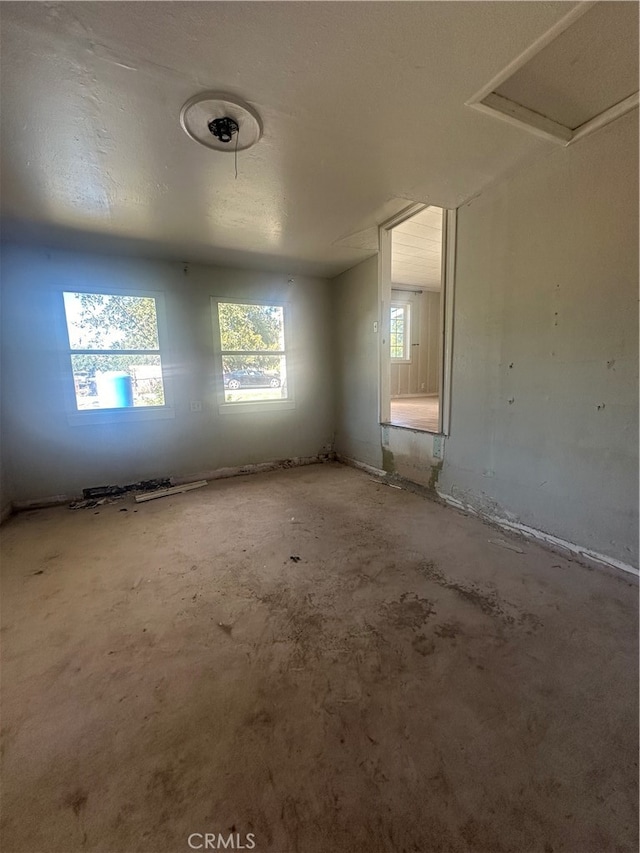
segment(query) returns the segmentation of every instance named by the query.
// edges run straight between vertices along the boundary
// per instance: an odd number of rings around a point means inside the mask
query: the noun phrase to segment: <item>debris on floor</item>
[[[300,556],[295,555],[291,555],[289,559],[295,563],[296,563],[300,561]]]
[[[513,543],[507,542],[506,540],[495,538],[497,539],[490,539],[487,541],[491,544],[494,544],[517,553],[523,554],[524,550]]]
[[[368,489],[366,474],[345,466],[316,465],[219,481],[207,491],[139,505],[130,493],[115,503],[77,512],[54,507],[13,519],[2,531],[2,683],[14,699],[3,703],[4,749],[2,848],[13,853],[115,851],[189,852],[188,833],[256,829],[256,851],[278,853],[381,853],[392,850],[538,853],[637,852],[637,681],[637,578],[584,568],[537,544],[421,496]],[[493,537],[525,549],[521,556],[487,541]]]
[[[134,496],[137,503],[177,494],[208,485],[208,481],[202,480],[181,485],[149,492]]]
[[[149,480],[144,480],[122,486],[114,485],[106,485],[82,489],[83,495],[82,500],[72,502],[69,506],[70,509],[94,508],[120,499],[128,493],[133,491],[150,492],[172,486],[170,478],[158,478]]]
[[[106,498],[103,498],[99,500],[91,499],[87,499],[80,501],[72,502],[69,506],[70,509],[74,509],[93,508],[104,505],[108,503],[112,503],[113,501]]]
[[[403,486],[396,484],[391,482],[383,476],[375,477],[371,476],[368,481],[376,485],[384,485],[394,489],[403,490]]]
[[[107,486],[92,487],[83,489],[83,498],[86,500],[93,500],[115,496],[123,495],[126,491],[125,487],[107,485]]]
[[[107,497],[120,496],[132,491],[150,491],[158,489],[170,487],[172,485],[170,478],[158,478],[149,480],[143,480],[130,484],[124,486],[110,485],[94,487],[83,489],[83,498],[88,499],[93,499]]]

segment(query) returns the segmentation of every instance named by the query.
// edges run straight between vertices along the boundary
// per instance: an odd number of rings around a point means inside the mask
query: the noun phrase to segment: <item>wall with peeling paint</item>
[[[431,490],[435,491],[442,463],[434,455],[434,441],[437,437],[432,434],[388,425],[383,425],[381,429],[383,452],[383,467],[387,474],[412,482]]]
[[[509,518],[632,565],[638,561],[638,229],[637,116],[635,112],[578,143],[554,153],[493,187],[459,210],[451,429],[439,489],[483,511]]]
[[[334,422],[332,360],[330,345],[330,284],[325,279],[296,276],[291,284],[288,275],[193,265],[184,270],[184,264],[42,250],[5,246],[2,253],[3,361],[3,472],[14,484],[5,500],[26,501],[79,492],[83,487],[117,483],[121,484],[158,476],[184,476],[221,468],[295,457],[314,456],[331,446]],[[167,319],[167,349],[162,353],[174,398],[174,417],[168,419],[70,425],[61,386],[68,378],[66,357],[61,356],[56,326],[63,317],[62,289],[82,289],[85,285],[153,290],[164,294]],[[287,367],[295,383],[295,409],[281,411],[219,414],[216,398],[210,299],[211,295],[252,299],[284,298],[291,305],[291,346]],[[190,412],[191,400],[203,401],[202,413]]]

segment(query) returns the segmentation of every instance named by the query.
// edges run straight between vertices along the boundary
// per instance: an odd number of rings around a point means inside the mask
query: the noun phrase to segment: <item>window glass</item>
[[[224,395],[224,403],[244,403],[287,399],[288,395],[283,306],[258,303],[254,304],[218,302],[218,316],[220,332]]]
[[[252,305],[237,303],[218,303],[222,351],[240,351],[244,352],[263,351],[284,351],[284,307],[258,304]]]
[[[63,296],[76,403],[77,410],[108,409],[165,406],[165,394],[159,345],[156,300],[152,297],[71,292],[65,292]]]
[[[159,350],[155,299],[150,297],[111,295],[92,293],[68,293],[64,294],[65,313],[71,349]]]
[[[402,304],[392,303],[390,311],[390,355],[392,359],[409,360],[409,312],[410,308],[408,304]]]

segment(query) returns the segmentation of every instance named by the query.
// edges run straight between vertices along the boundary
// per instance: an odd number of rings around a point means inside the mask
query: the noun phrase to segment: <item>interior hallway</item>
[[[130,497],[102,508],[71,511],[64,507],[19,514],[3,527],[4,849],[7,853],[185,851],[192,832],[254,832],[257,853],[380,853],[384,851],[566,851],[637,851],[637,586],[634,577],[591,570],[414,494],[388,486],[344,465],[328,464],[218,481],[200,490],[136,505]]]
[[[437,433],[439,429],[439,395],[419,395],[421,396],[395,398],[391,398],[391,423],[400,426]]]

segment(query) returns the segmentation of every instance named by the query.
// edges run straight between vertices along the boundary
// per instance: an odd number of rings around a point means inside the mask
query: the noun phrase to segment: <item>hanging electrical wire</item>
[[[235,180],[238,176],[237,158],[239,141],[239,134],[240,130],[239,125],[234,119],[226,116],[210,120],[207,125],[211,134],[221,142],[225,144],[230,143],[235,135],[234,166],[235,164]]]

